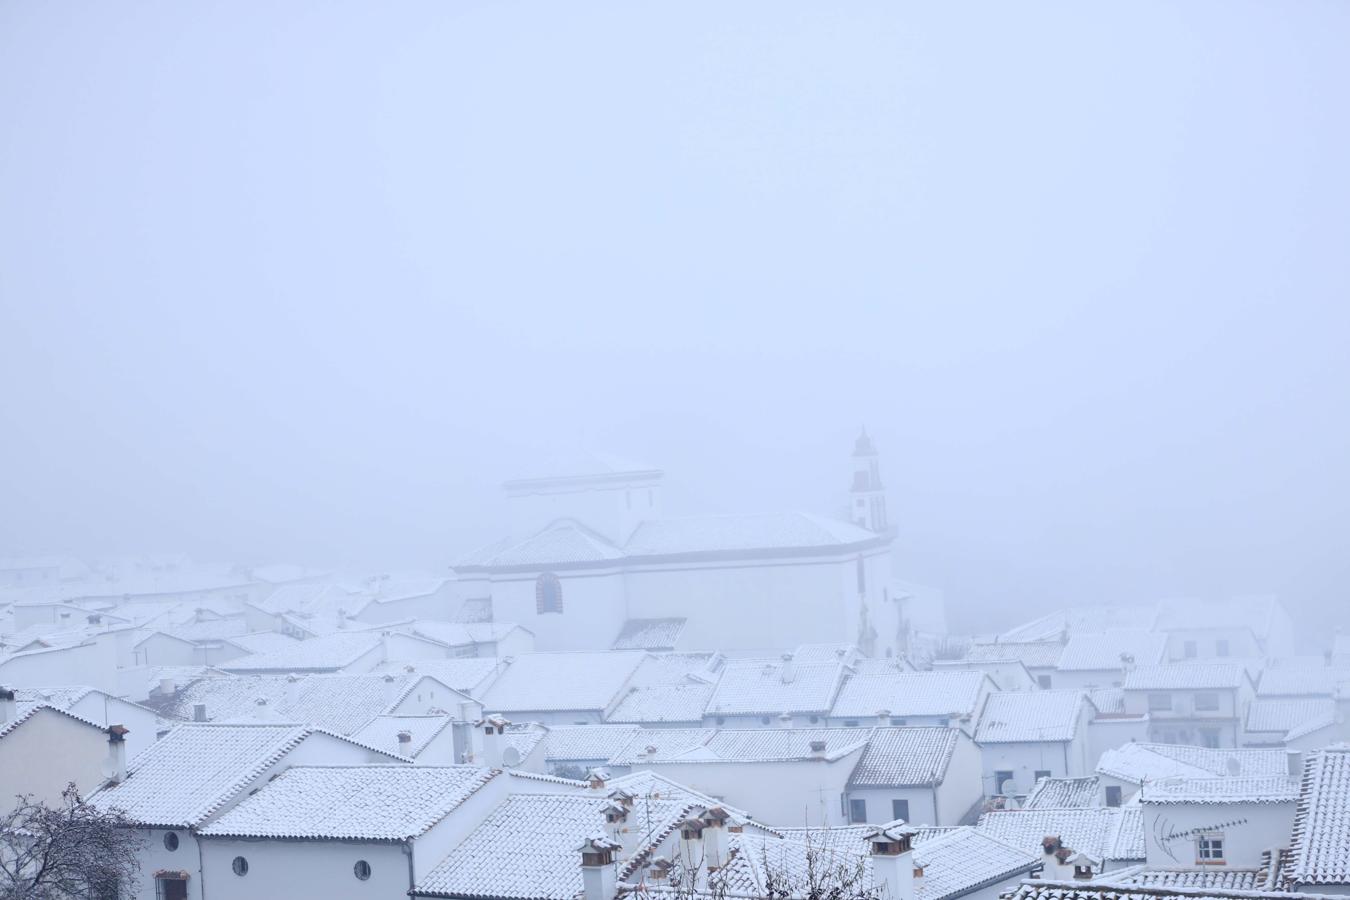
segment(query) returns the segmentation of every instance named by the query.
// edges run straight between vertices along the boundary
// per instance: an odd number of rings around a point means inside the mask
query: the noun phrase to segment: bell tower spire
[[[886,511],[886,501],[879,470],[879,456],[864,426],[856,441],[852,456],[853,470],[849,507],[851,521],[858,526],[877,532],[886,531],[889,526]]]

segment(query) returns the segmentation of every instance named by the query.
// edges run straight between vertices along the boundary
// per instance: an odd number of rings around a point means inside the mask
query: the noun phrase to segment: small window
[[[1183,643],[1183,656],[1187,659],[1192,659],[1197,657],[1197,643],[1193,640],[1188,640]]]
[[[1122,802],[1122,791],[1121,787],[1112,785],[1105,788],[1105,803],[1107,807],[1120,807]]]
[[[715,717],[715,724],[719,726],[725,725],[726,721],[725,717],[721,716]]]
[[[910,817],[908,800],[904,799],[892,799],[892,818],[908,821]]]
[[[1218,749],[1220,746],[1220,732],[1216,729],[1209,728],[1199,729],[1199,734],[1201,746],[1212,749]]]
[[[762,716],[760,719],[761,724],[768,725],[772,722],[769,716]]]
[[[1229,641],[1225,639],[1216,640],[1216,656],[1221,657],[1226,657],[1230,655]]]
[[[997,770],[994,774],[994,792],[997,794],[1003,793],[1006,784],[1010,789],[1014,776],[1013,770]]]
[[[163,845],[165,849],[171,852],[175,851],[179,848],[180,840],[176,832],[166,832],[163,838]]]
[[[1217,711],[1220,707],[1220,701],[1217,693],[1209,692],[1197,693],[1194,698],[1194,709],[1197,711]]]
[[[844,727],[859,727],[859,721],[855,719],[844,720]]]
[[[180,877],[162,877],[155,878],[155,900],[187,900],[187,881]]]
[[[1148,707],[1149,711],[1170,711],[1172,708],[1172,695],[1165,693],[1150,693],[1148,696]]]
[[[864,799],[859,799],[855,798],[849,800],[849,821],[853,824],[861,824],[867,821],[866,803]]]
[[[536,614],[555,613],[563,613],[562,588],[559,578],[554,573],[543,573],[536,578]]]
[[[371,875],[371,866],[366,860],[358,860],[353,867],[354,874],[357,879],[364,881],[369,879]]]
[[[819,720],[819,715],[811,715],[809,718],[809,724],[818,724]]]
[[[242,856],[235,856],[232,862],[232,869],[235,874],[240,877],[244,876],[248,873],[249,867],[247,859]]]
[[[1042,689],[1048,690],[1051,689],[1052,681],[1050,674],[1042,674],[1037,676],[1037,680],[1038,686]]]
[[[1038,781],[1042,779],[1047,779],[1052,777],[1052,772],[1049,770],[1036,770],[1034,774],[1034,779]]]
[[[1197,839],[1197,863],[1202,864],[1224,864],[1224,842],[1222,834],[1217,833],[1201,834]]]

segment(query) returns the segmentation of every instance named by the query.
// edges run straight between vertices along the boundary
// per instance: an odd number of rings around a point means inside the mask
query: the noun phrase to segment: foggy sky
[[[1346,581],[1350,269],[1350,6],[1338,2],[944,3],[259,2],[0,3],[0,553],[182,551],[207,559],[438,568],[503,531],[502,479],[536,473],[540,459],[597,449],[664,466],[671,513],[841,508],[852,439],[863,422],[876,437],[898,527],[897,573],[947,590],[956,623],[975,627],[1054,604],[1276,591],[1300,609],[1343,606]]]

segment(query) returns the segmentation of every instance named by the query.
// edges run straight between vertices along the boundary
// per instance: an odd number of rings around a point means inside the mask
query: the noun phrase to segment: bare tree
[[[723,866],[715,867],[707,864],[705,859],[686,859],[678,856],[665,884],[644,883],[638,890],[652,897],[664,895],[674,900],[888,900],[886,890],[874,883],[861,854],[834,851],[819,844],[808,834],[801,849],[801,858],[796,865],[788,864],[786,858],[769,852],[772,842],[762,847],[758,866],[749,865],[751,860],[738,860],[735,851]],[[742,864],[759,870],[760,878],[736,878]]]
[[[0,818],[0,900],[64,900],[68,898],[114,898],[131,885],[139,871],[137,853],[142,839],[134,824],[118,811],[99,808],[85,802],[72,782],[62,793],[60,805],[49,806],[28,796],[20,796],[14,809]]]

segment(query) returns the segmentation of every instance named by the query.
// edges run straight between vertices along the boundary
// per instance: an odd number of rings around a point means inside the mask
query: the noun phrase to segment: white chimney
[[[384,700],[386,711],[388,711],[394,706],[398,699],[398,689],[399,685],[398,680],[393,674],[384,674],[383,681]]]
[[[17,706],[14,691],[6,688],[0,690],[0,722],[10,722],[17,719]]]
[[[127,765],[125,736],[129,730],[120,725],[112,725],[107,728],[109,749],[109,779],[115,783],[120,783],[126,780],[127,774]]]
[[[704,825],[703,838],[706,870],[711,871],[726,865],[730,858],[730,851],[728,827],[730,816],[722,807],[712,807],[705,812],[701,818]]]
[[[583,880],[582,900],[613,900],[617,890],[617,879],[616,852],[619,848],[618,844],[605,836],[597,834],[589,838],[577,849],[581,854],[581,865]]]
[[[915,900],[916,892],[915,877],[916,873],[912,853],[912,838],[918,831],[898,819],[870,831],[865,838],[870,848],[873,870],[874,883],[888,900]]]
[[[792,715],[787,712],[782,712],[777,718],[777,723],[779,728],[786,729],[792,728],[793,720]]]
[[[827,743],[824,739],[810,740],[809,747],[811,757],[818,759],[824,759],[826,755]]]
[[[482,759],[479,764],[491,768],[502,768],[502,755],[505,742],[504,733],[510,722],[500,716],[492,715],[485,718],[476,723],[476,727],[481,733]]]
[[[679,852],[681,865],[686,871],[697,872],[705,870],[706,860],[704,837],[705,824],[696,812],[680,824]]]
[[[877,710],[876,715],[879,727],[891,727],[892,725],[891,712],[887,709]]]
[[[176,681],[171,677],[162,677],[159,681],[159,693],[161,697],[165,697],[172,696],[176,690]]]
[[[397,734],[397,753],[407,758],[411,758],[413,754],[411,749],[412,739],[412,733],[407,730],[400,730]]]
[[[269,708],[268,701],[265,697],[260,697],[255,700],[254,714],[254,718],[260,721],[268,721],[272,719],[272,712]]]
[[[781,658],[780,675],[781,682],[785,684],[792,683],[795,679],[795,670],[793,654],[789,653],[784,653]]]
[[[204,722],[208,721],[207,714],[207,706],[203,703],[198,703],[193,705],[193,722]]]
[[[1289,777],[1296,779],[1301,779],[1303,772],[1303,755],[1301,751],[1294,750],[1290,750],[1286,752],[1287,762],[1287,770]]]

